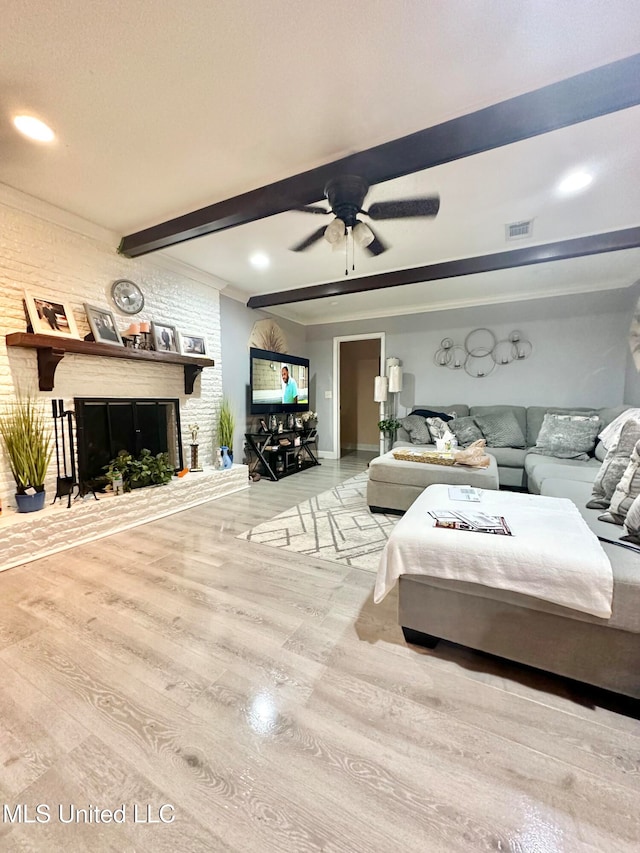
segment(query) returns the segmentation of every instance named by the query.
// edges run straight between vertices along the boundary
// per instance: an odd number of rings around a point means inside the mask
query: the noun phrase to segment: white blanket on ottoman
[[[481,503],[470,503],[449,500],[447,485],[431,485],[414,503],[392,531],[380,561],[374,596],[376,604],[384,598],[402,574],[423,575],[450,580],[469,582],[520,593],[604,618],[610,618],[613,589],[613,575],[608,557],[573,503],[568,499],[516,493],[483,490]],[[434,527],[434,520],[427,512],[432,509],[474,510],[504,516],[513,535],[507,536]]]

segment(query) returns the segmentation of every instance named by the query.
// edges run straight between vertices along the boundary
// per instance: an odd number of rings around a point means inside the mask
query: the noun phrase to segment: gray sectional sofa
[[[535,445],[544,417],[545,413],[565,413],[598,414],[604,428],[628,407],[623,405],[618,407],[594,409],[579,407],[551,407],[537,406],[525,407],[505,405],[483,406],[469,406],[462,404],[444,406],[414,406],[416,410],[428,409],[450,413],[455,412],[457,417],[480,416],[505,412],[512,412],[519,424],[526,439],[526,448],[500,447],[487,446],[487,452],[497,459],[500,487],[526,488],[530,491],[536,491],[528,487],[528,477],[525,461],[529,455],[529,449]],[[408,433],[402,427],[397,433],[394,448],[403,446],[420,447],[421,445],[412,444]],[[573,463],[579,468],[598,468],[601,460],[595,457],[588,462]],[[602,449],[596,446],[596,455],[605,458]],[[559,460],[542,457],[552,464]]]
[[[583,461],[546,457],[520,449],[487,447],[498,461],[501,485],[527,487],[532,492],[553,497],[569,498],[574,502],[591,528],[600,539],[612,565],[614,582],[612,617],[606,620],[530,597],[479,585],[438,579],[419,575],[402,575],[399,587],[399,620],[408,641],[433,647],[438,639],[444,639],[635,698],[640,700],[640,552],[619,541],[625,529],[599,520],[602,510],[586,508],[601,461],[596,457]],[[533,445],[546,411],[544,407],[509,407],[526,430],[527,444]],[[628,407],[596,410],[605,426]],[[487,411],[489,407],[472,407],[466,411],[471,414]],[[466,407],[456,406],[459,416],[464,416]],[[448,412],[455,407],[428,407]],[[596,448],[599,457],[604,458],[604,448]],[[399,436],[403,445],[408,437]]]

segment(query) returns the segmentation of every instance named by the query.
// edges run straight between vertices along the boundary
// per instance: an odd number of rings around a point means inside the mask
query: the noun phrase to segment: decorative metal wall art
[[[455,343],[452,338],[444,338],[434,356],[435,365],[455,370],[463,369],[474,378],[485,378],[498,366],[510,364],[511,362],[528,358],[532,352],[532,344],[517,330],[512,331],[506,340],[498,340],[493,332],[486,328],[479,328],[470,332],[466,337],[463,345]]]

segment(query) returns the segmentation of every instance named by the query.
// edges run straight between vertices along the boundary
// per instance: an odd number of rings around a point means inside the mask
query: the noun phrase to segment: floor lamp
[[[398,394],[402,391],[403,379],[402,370],[399,359],[391,357],[386,360],[388,384],[388,389],[390,396],[390,417],[397,418],[398,406]]]
[[[386,361],[386,375],[377,376],[375,379],[374,390],[374,401],[382,404],[381,409],[381,419],[396,419],[398,406],[397,395],[402,389],[402,371],[398,358],[388,358]],[[386,433],[381,443],[383,448],[386,449],[385,443]],[[385,413],[385,404],[389,401],[389,411]],[[391,443],[394,435],[390,435]]]

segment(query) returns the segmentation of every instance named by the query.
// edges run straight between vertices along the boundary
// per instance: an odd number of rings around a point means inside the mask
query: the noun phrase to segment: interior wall
[[[178,398],[181,406],[182,439],[186,460],[190,438],[188,424],[198,423],[201,460],[203,464],[211,464],[217,411],[222,394],[219,295],[216,289],[164,268],[148,259],[131,260],[118,255],[115,244],[77,232],[40,216],[0,203],[0,402],[10,400],[18,390],[35,393],[44,404],[47,417],[51,411],[51,399],[63,398],[66,409],[73,408],[73,397],[159,397]],[[132,318],[119,313],[110,299],[111,284],[118,278],[129,278],[141,285],[146,303],[136,320],[161,320],[183,331],[206,337],[208,353],[216,362],[216,367],[205,369],[196,381],[193,395],[184,394],[184,372],[181,366],[70,354],[65,355],[56,370],[54,391],[38,392],[37,357],[34,349],[6,348],[5,337],[8,333],[27,331],[22,303],[25,289],[61,300],[71,307],[81,338],[90,331],[82,303],[86,302],[113,310],[120,331],[126,329]],[[13,505],[15,488],[4,454],[0,454],[0,496],[4,506]],[[55,456],[49,469],[46,487],[50,497],[55,494]]]
[[[404,375],[403,390],[399,396],[399,412],[401,417],[416,404],[445,403],[537,405],[612,406],[622,404],[627,393],[627,335],[635,294],[631,288],[578,295],[359,321],[314,326],[307,329],[308,351],[316,387],[316,401],[321,425],[319,449],[328,453],[332,448],[332,401],[324,396],[326,392],[332,393],[332,343],[334,336],[386,331],[386,354],[401,359]],[[500,340],[516,329],[532,342],[534,352],[528,359],[495,368],[492,374],[481,379],[470,377],[464,370],[454,371],[435,365],[434,356],[443,338],[450,337],[457,343],[463,343],[468,332],[481,327],[490,328]]]
[[[244,443],[244,433],[257,425],[258,417],[250,415],[249,383],[250,379],[249,340],[255,321],[264,318],[273,318],[286,335],[290,355],[307,356],[306,331],[304,326],[281,318],[275,317],[265,312],[248,308],[244,304],[221,293],[220,299],[222,355],[222,382],[224,394],[229,400],[236,415],[236,425],[234,445],[235,453],[241,453]],[[313,399],[310,387],[310,402]]]
[[[379,432],[377,428],[379,417],[379,407],[373,398],[374,379],[380,369],[380,340],[376,339],[340,342],[340,444],[341,452],[356,450],[379,450]]]

